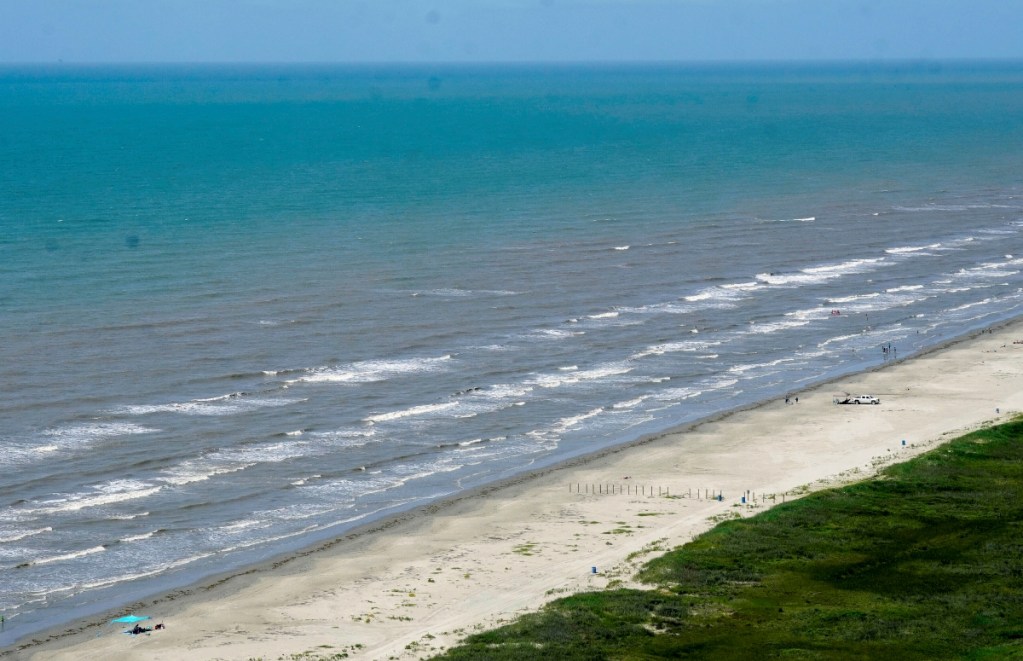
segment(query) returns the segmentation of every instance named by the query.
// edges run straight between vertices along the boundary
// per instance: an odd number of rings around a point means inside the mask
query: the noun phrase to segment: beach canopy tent
[[[150,616],[127,615],[119,618],[114,619],[110,622],[115,623],[136,623],[142,621],[149,620]]]

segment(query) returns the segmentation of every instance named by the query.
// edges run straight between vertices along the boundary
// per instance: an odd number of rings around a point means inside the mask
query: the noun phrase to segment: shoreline
[[[220,575],[125,606],[167,621],[168,629],[148,636],[118,637],[99,615],[70,630],[67,625],[43,631],[0,651],[0,657],[63,659],[103,656],[111,659],[270,658],[312,650],[323,655],[346,651],[358,658],[418,658],[448,646],[480,626],[489,627],[564,594],[626,582],[636,566],[650,555],[683,543],[714,525],[722,517],[752,514],[783,499],[833,484],[866,478],[880,466],[906,459],[949,437],[1023,410],[1023,375],[1016,364],[982,360],[990,352],[1003,359],[1023,351],[1011,336],[1023,336],[1023,320],[1018,318],[949,340],[903,359],[824,381],[798,391],[801,402],[785,405],[778,398],[733,409],[622,444],[511,477],[357,527],[323,544]],[[881,406],[836,406],[831,397],[837,389],[881,395]],[[696,497],[693,488],[725,492],[722,502]],[[593,486],[600,493],[574,492],[571,484]],[[973,404],[951,411],[947,403],[971,400]],[[955,377],[949,383],[936,378],[947,372]],[[748,491],[753,494],[745,506],[739,500]],[[819,434],[817,447],[807,431]],[[765,492],[778,500],[764,503]]]

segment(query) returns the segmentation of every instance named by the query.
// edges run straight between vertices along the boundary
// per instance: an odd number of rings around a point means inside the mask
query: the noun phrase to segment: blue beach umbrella
[[[114,619],[110,622],[115,623],[135,623],[141,621],[149,620],[150,616],[127,615],[119,618]]]

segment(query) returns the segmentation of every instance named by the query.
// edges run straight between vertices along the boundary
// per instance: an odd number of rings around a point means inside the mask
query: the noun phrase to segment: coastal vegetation
[[[907,462],[887,467],[874,479],[816,493],[777,506],[754,517],[725,521],[695,540],[647,563],[637,577],[648,589],[618,589],[567,596],[496,630],[474,634],[439,658],[450,660],[481,659],[653,659],[657,658],[740,659],[1023,659],[1023,420],[977,430]]]

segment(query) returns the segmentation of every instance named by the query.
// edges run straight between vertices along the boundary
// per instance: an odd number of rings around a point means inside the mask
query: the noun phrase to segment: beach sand
[[[305,554],[220,581],[163,596],[140,608],[168,627],[148,635],[128,636],[98,623],[13,653],[13,658],[58,660],[105,659],[273,659],[308,652],[313,659],[347,652],[355,659],[424,658],[479,630],[492,627],[568,593],[630,583],[635,569],[652,555],[687,542],[725,516],[754,514],[768,506],[823,487],[864,479],[881,466],[906,459],[966,431],[1007,418],[1023,410],[1023,343],[1023,323],[1018,322],[975,335],[927,354],[796,393],[798,403],[780,399],[494,487],[393,519]],[[870,393],[881,398],[881,405],[837,405],[833,397],[846,393]],[[704,490],[723,493],[722,501],[704,498]]]

